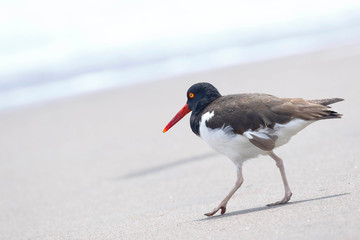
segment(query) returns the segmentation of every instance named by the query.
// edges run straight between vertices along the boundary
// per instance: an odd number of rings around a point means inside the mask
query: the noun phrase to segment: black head
[[[166,126],[163,131],[164,133],[167,131],[187,114],[192,111],[190,121],[192,130],[195,134],[199,135],[199,120],[201,116],[201,112],[213,101],[221,96],[217,89],[212,85],[208,83],[197,83],[190,87],[187,93],[187,99],[188,97],[187,103],[173,118]]]
[[[192,85],[188,90],[187,93],[187,104],[189,109],[195,113],[199,113],[208,105],[213,101],[221,96],[219,92],[214,86],[209,83],[203,82]]]

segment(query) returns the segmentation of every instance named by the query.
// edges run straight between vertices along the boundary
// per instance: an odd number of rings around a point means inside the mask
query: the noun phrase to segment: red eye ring
[[[190,97],[188,98],[192,98],[190,99],[194,98],[194,93],[190,92],[188,96]]]

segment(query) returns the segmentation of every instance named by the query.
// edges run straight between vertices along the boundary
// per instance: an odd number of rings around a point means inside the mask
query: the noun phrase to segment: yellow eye
[[[194,95],[191,91],[188,96],[190,97],[188,98],[193,98],[194,96]]]

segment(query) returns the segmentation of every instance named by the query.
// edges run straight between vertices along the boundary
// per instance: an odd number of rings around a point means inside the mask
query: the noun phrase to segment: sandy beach
[[[53,239],[275,239],[358,239],[360,234],[360,128],[358,123],[360,99],[360,43],[262,62],[241,65],[146,83],[0,112],[0,239]],[[293,196],[290,203],[282,206],[268,208],[266,204],[279,200],[284,195],[280,173],[271,157],[262,157],[246,162],[243,170],[245,183],[230,201],[225,215],[208,218],[202,214],[213,209],[232,187],[236,177],[236,171],[231,161],[225,157],[214,152],[189,129],[189,115],[164,135],[161,130],[186,101],[186,91],[192,83],[207,81],[216,86],[222,94],[253,92],[269,93],[281,97],[302,97],[308,99],[340,97],[346,100],[333,105],[334,110],[344,114],[343,119],[321,121],[311,125],[294,137],[291,142],[275,151],[284,161]]]

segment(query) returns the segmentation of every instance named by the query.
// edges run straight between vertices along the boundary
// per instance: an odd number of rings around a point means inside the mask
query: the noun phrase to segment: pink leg
[[[228,202],[233,195],[241,186],[244,180],[243,179],[242,172],[242,168],[240,165],[237,170],[237,179],[235,185],[231,191],[229,193],[221,202],[218,207],[217,207],[210,212],[205,214],[207,216],[212,216],[221,209],[221,214],[224,214],[226,211],[226,206]]]
[[[290,199],[292,195],[292,193],[291,191],[286,177],[284,165],[282,159],[278,157],[275,153],[271,151],[269,154],[275,161],[278,168],[279,168],[283,182],[285,191],[285,195],[282,200],[266,205],[269,206],[273,206],[287,203]]]

